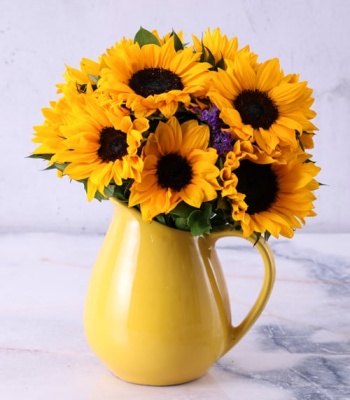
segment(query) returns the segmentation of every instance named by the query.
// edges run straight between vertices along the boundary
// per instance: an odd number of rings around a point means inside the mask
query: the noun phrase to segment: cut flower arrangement
[[[57,85],[60,97],[43,110],[44,124],[35,127],[33,142],[39,144],[30,157],[45,159],[48,164],[47,169],[57,169],[59,177],[67,176],[84,184],[88,200],[114,198],[140,210],[143,221],[156,220],[173,228],[191,231],[194,236],[225,228],[240,229],[246,238],[254,233],[267,239],[270,235],[292,237],[295,229],[303,227],[306,217],[314,216],[314,192],[320,185],[315,179],[320,169],[312,160],[313,137],[317,128],[311,121],[314,117],[312,91],[296,74],[284,74],[277,58],[261,62],[248,46],[238,49],[238,38],[229,38],[218,29],[207,30],[201,38],[192,35],[192,44],[185,44],[182,32],[170,32],[163,37],[156,32],[140,28],[133,39],[124,38],[106,51],[97,62],[83,58],[79,69],[66,67],[65,82]]]

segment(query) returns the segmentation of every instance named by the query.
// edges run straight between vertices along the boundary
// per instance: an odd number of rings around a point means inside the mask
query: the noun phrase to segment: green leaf
[[[187,223],[187,218],[185,218],[177,217],[175,220],[175,227],[182,230],[189,230],[188,221]]]
[[[52,158],[53,154],[32,154],[28,156],[25,158],[41,159],[46,160],[50,160]]]
[[[296,132],[296,140],[297,140],[302,151],[305,151],[304,147],[301,140],[301,136],[298,131],[294,131]]]
[[[204,203],[200,210],[196,210],[191,213],[188,219],[189,227],[190,225],[191,232],[194,236],[198,236],[206,233],[210,233],[211,229],[211,224],[210,219],[212,215],[212,206],[208,203]]]
[[[223,168],[225,160],[224,157],[220,156],[222,157],[219,157],[216,164],[219,169],[221,170]]]
[[[93,74],[88,74],[88,76],[93,83],[96,84],[99,82],[97,81],[101,78],[99,76],[91,75]]]
[[[134,38],[134,43],[138,43],[140,46],[141,47],[144,45],[151,44],[155,44],[159,46],[160,46],[159,40],[157,38],[153,33],[141,27],[140,27],[139,31],[136,34]]]
[[[55,163],[53,164],[54,168],[55,168],[63,172],[64,170],[68,165],[68,163],[61,164],[57,163]]]
[[[171,212],[171,215],[180,217],[184,218],[188,218],[189,216],[196,208],[193,207],[184,202],[180,202]]]
[[[53,164],[52,164],[48,166],[43,170],[46,171],[56,169],[55,165]]]
[[[256,238],[254,243],[253,246],[257,246],[256,245],[259,241],[262,236],[260,232],[255,232],[255,234]]]
[[[271,232],[270,234],[267,230],[264,234],[264,237],[265,241],[268,241],[269,237],[270,239],[271,234]]]
[[[105,187],[104,192],[105,196],[109,197],[108,198],[113,196],[115,193],[115,189],[114,185],[107,185],[109,186]]]
[[[123,185],[117,185],[113,182],[108,185],[104,190],[104,194],[107,198],[112,197],[114,197],[119,200],[127,203],[128,197],[130,181],[126,180],[121,184]]]
[[[94,198],[101,202],[102,200],[106,200],[106,197],[105,197],[98,191],[97,190],[94,196]]]
[[[204,44],[202,44],[202,54],[201,61],[207,62],[211,64],[214,68],[215,66],[215,58],[214,56],[208,47],[204,46]]]
[[[225,64],[223,56],[222,56],[220,60],[215,64],[215,68],[217,69],[221,68],[219,69],[225,69]]]
[[[166,225],[166,221],[163,214],[161,214],[155,217],[156,222],[157,221],[165,225]]]
[[[179,51],[184,49],[184,46],[181,40],[174,30],[173,30],[171,34],[174,38],[174,45],[175,51]]]

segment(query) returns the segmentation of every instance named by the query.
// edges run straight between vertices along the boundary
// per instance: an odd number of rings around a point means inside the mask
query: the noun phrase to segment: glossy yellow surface
[[[240,340],[259,316],[267,302],[274,283],[275,269],[273,255],[262,239],[257,243],[256,248],[260,253],[265,266],[265,274],[261,291],[254,305],[242,323],[235,327],[231,326],[230,305],[225,281],[215,249],[215,243],[220,238],[228,236],[241,236],[238,231],[226,231],[194,238],[190,233],[169,228],[156,222],[146,223],[141,221],[139,212],[114,201],[115,213],[93,270],[87,295],[84,320],[86,337],[92,349],[116,376],[130,382],[149,385],[169,385],[183,383],[197,378],[204,374],[209,367]]]

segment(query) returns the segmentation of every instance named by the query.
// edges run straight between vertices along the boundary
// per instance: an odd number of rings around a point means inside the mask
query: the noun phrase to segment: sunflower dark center
[[[157,172],[158,182],[161,187],[165,188],[169,188],[176,191],[180,191],[182,189],[190,183],[192,178],[192,170],[191,166],[185,158],[178,154],[174,153],[171,153],[166,155],[159,159],[157,166]]]
[[[128,145],[126,141],[126,134],[122,132],[111,127],[105,127],[100,133],[100,146],[97,152],[99,157],[103,162],[107,162],[114,161],[117,159],[121,159],[127,152]]]
[[[154,95],[163,93],[168,92],[172,90],[182,90],[184,87],[180,78],[174,73],[166,69],[160,68],[147,68],[142,70],[137,71],[131,78],[129,82],[129,86],[134,92],[143,97],[147,97],[150,95]]]
[[[234,106],[240,114],[243,124],[250,125],[255,129],[261,128],[265,129],[269,129],[272,124],[278,119],[278,110],[274,102],[270,98],[267,93],[256,90],[243,90],[236,98],[233,102]]]
[[[248,206],[247,213],[251,215],[257,213],[268,210],[272,205],[276,201],[279,189],[276,175],[273,172],[271,168],[271,164],[263,165],[244,160],[234,172],[238,178],[237,191],[246,195],[245,200],[244,200]]]

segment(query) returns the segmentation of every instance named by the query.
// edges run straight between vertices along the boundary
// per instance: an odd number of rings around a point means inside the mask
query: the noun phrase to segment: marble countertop
[[[293,240],[278,239],[270,242],[276,258],[277,277],[272,296],[263,314],[244,338],[200,379],[183,385],[167,387],[152,387],[129,384],[114,377],[95,356],[85,342],[82,321],[85,292],[93,263],[103,239],[100,235],[79,235],[52,233],[4,234],[0,235],[0,400],[110,400],[119,399],[165,400],[169,399],[184,400],[254,400],[344,400],[350,398],[350,234],[322,234],[298,233]],[[230,292],[234,322],[238,323],[250,307],[261,282],[262,267],[255,263],[255,250],[225,239],[219,242],[218,248]]]

